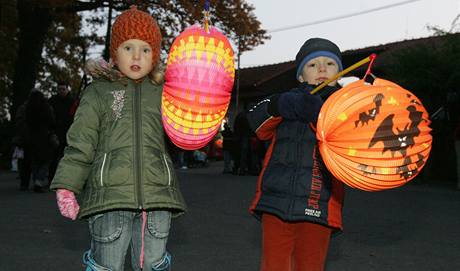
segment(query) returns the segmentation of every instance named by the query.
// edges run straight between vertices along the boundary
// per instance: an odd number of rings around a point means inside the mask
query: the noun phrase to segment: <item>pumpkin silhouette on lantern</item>
[[[183,149],[191,150],[198,149],[206,145],[215,135],[218,131],[221,123],[226,114],[231,96],[235,71],[233,50],[228,40],[217,28],[210,26],[207,31],[199,25],[193,25],[182,32],[174,41],[169,52],[165,77],[165,84],[162,97],[162,118],[166,133],[174,144]]]
[[[352,187],[368,191],[375,191],[398,187],[406,183],[415,177],[423,167],[428,159],[432,143],[429,115],[418,98],[409,91],[390,81],[376,78],[371,85],[361,80],[350,84],[331,95],[322,107],[318,118],[316,135],[319,142],[319,148],[323,159],[327,167],[335,177]]]

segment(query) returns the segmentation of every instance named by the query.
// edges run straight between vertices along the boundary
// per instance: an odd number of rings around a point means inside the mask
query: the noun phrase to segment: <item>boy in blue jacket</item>
[[[306,41],[296,55],[297,70],[296,77],[300,83],[298,87],[286,92],[274,95],[262,101],[249,111],[248,118],[250,125],[260,139],[271,141],[259,179],[256,195],[249,211],[262,221],[262,252],[261,271],[297,270],[323,270],[332,231],[342,230],[342,222],[343,184],[334,178],[329,172],[321,159],[314,130],[312,128],[316,123],[319,112],[324,101],[337,89],[337,82],[333,81],[317,95],[310,94],[314,87],[331,78],[342,70],[341,53],[337,45],[328,40],[320,38],[313,38]]]

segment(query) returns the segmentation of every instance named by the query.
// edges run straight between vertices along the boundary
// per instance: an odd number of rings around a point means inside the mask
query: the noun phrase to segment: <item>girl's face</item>
[[[331,78],[337,74],[339,70],[339,67],[335,60],[331,58],[323,56],[318,57],[314,58],[307,62],[304,66],[301,74],[298,79],[301,82],[306,82],[313,85],[318,85],[327,80]],[[336,85],[337,81],[335,80],[328,84],[330,86]]]
[[[115,63],[118,67],[121,72],[129,78],[135,80],[142,78],[151,72],[153,68],[152,54],[152,50],[150,45],[144,41],[136,39],[131,39],[122,43],[118,48],[116,52],[116,56]]]

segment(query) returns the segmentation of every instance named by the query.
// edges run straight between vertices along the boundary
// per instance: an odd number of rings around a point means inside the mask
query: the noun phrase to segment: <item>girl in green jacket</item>
[[[112,27],[111,44],[111,62],[117,69],[98,69],[97,73],[101,78],[96,79],[85,91],[76,114],[75,119],[67,135],[68,144],[50,188],[56,190],[58,206],[62,215],[71,219],[81,218],[88,219],[91,236],[91,249],[84,253],[84,261],[87,271],[96,270],[123,270],[127,250],[131,246],[132,264],[133,270],[170,270],[171,256],[165,249],[170,227],[171,216],[179,215],[185,211],[185,203],[179,190],[171,159],[166,150],[161,115],[162,78],[158,68],[161,40],[161,34],[156,22],[149,14],[138,10],[134,6],[117,17]]]

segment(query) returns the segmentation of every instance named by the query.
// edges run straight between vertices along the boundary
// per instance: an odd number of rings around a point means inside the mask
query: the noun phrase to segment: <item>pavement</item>
[[[381,192],[370,193],[347,188],[344,210],[344,232],[332,238],[327,261],[326,271],[425,271],[460,270],[460,192],[449,186],[410,184],[400,188]],[[222,173],[222,162],[212,162],[209,167],[184,170],[177,170],[181,183],[181,187],[189,209],[187,214],[173,221],[167,248],[173,255],[173,271],[219,271],[240,270],[257,271],[259,266],[260,248],[260,224],[247,211],[253,197],[257,180],[256,176],[236,176]],[[81,261],[82,252],[88,249],[89,236],[86,221],[71,221],[60,216],[52,192],[41,193],[19,191],[17,173],[0,171],[0,271],[27,270],[84,270]],[[130,270],[128,260],[126,270]]]

